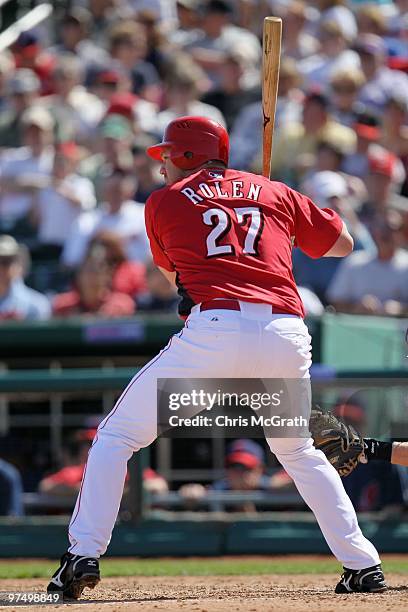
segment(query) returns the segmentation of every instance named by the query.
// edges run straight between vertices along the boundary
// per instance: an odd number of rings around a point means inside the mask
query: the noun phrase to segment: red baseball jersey
[[[310,199],[281,183],[268,180],[261,176],[231,169],[224,170],[207,168],[152,193],[147,201],[145,209],[146,227],[155,264],[169,271],[177,271],[176,280],[182,300],[179,307],[180,315],[188,315],[193,305],[215,298],[233,298],[250,302],[267,303],[286,312],[304,316],[304,308],[296,287],[292,271],[292,245],[298,246],[308,255],[315,258],[322,256],[333,246],[342,230],[342,220],[332,209],[319,209]]]

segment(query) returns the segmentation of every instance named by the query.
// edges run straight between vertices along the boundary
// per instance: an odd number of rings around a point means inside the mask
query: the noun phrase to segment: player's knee
[[[153,428],[137,428],[134,432],[126,428],[116,427],[107,425],[99,428],[95,437],[103,446],[111,448],[121,446],[126,447],[133,452],[150,445],[156,439],[157,435]]]
[[[302,457],[304,455],[314,451],[313,440],[310,438],[269,438],[267,441],[271,451],[279,457],[280,456],[295,459]]]

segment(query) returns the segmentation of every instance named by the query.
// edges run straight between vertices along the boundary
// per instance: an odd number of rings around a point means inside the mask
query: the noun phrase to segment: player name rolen
[[[168,422],[171,427],[210,427],[214,425],[220,427],[246,427],[250,426],[275,427],[308,427],[308,421],[305,417],[297,416],[292,418],[282,417],[279,415],[274,415],[270,417],[265,417],[261,415],[253,415],[249,418],[240,416],[236,417],[229,417],[226,415],[219,415],[215,418],[203,415],[197,415],[193,417],[181,417],[177,415],[171,415]]]
[[[261,192],[262,186],[254,183],[249,183],[249,187],[244,189],[244,181],[232,180],[227,188],[225,182],[222,188],[219,181],[215,181],[211,184],[204,182],[200,183],[197,190],[190,187],[181,188],[181,193],[184,195],[194,204],[204,201],[205,198],[215,199],[220,198],[224,199],[231,198],[258,201]]]

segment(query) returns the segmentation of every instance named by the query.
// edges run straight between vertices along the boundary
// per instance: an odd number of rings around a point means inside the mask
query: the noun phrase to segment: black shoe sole
[[[385,591],[388,590],[388,586],[384,585],[384,586],[367,590],[363,590],[359,591],[355,590],[349,591],[345,590],[343,591],[339,591],[335,590],[335,594],[347,595],[351,594],[360,593],[380,593]]]
[[[388,586],[384,585],[385,586],[377,587],[379,588],[370,589],[370,591],[363,591],[361,592],[376,593],[383,592],[387,590],[388,590]]]
[[[64,599],[74,599],[76,600],[80,598],[85,588],[94,589],[100,581],[100,577],[94,574],[83,574],[80,578],[74,579],[72,583],[63,593]]]

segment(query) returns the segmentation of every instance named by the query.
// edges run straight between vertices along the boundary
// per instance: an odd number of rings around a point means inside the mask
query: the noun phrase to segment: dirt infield
[[[337,581],[338,575],[288,575],[267,576],[141,577],[106,578],[94,591],[87,591],[81,602],[55,606],[23,606],[31,611],[65,610],[87,612],[133,610],[155,612],[181,610],[187,612],[306,612],[375,612],[400,612],[408,610],[408,588],[405,584],[406,578],[401,575],[388,575],[387,579],[391,589],[386,593],[374,595],[355,594],[343,596],[333,594],[333,588]],[[0,590],[36,591],[40,592],[44,589],[46,581],[37,579],[26,579],[22,580],[0,580]],[[21,607],[0,606],[4,610],[21,610]]]

